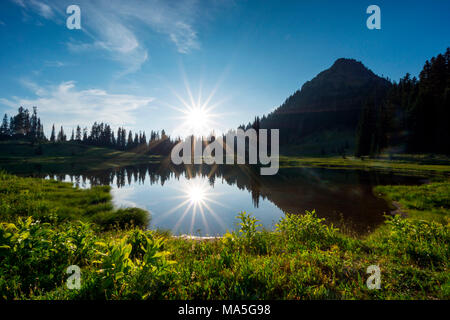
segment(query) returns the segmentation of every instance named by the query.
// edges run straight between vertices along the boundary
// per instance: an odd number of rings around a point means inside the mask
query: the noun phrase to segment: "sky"
[[[414,1],[348,1],[302,0],[291,1],[185,0],[126,0],[0,0],[0,113],[14,114],[19,106],[30,108],[37,106],[47,134],[52,124],[65,126],[67,132],[77,125],[90,127],[94,121],[107,122],[115,128],[123,126],[134,131],[166,130],[171,135],[183,135],[184,112],[191,106],[201,105],[208,109],[209,116],[196,119],[207,121],[211,131],[223,132],[271,111],[309,80],[342,57],[358,59],[377,74],[397,81],[408,72],[417,76],[426,60],[444,51],[450,44],[450,0]],[[379,5],[381,12],[381,30],[369,30],[366,25],[368,5]],[[81,10],[81,30],[67,29],[68,5],[78,5]]]

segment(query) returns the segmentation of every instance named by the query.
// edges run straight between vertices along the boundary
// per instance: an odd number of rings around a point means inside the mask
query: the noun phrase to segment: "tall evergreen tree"
[[[81,129],[79,125],[77,125],[76,131],[76,135],[75,137],[76,141],[80,142],[82,138],[81,135]]]
[[[55,128],[54,124],[53,123],[50,139],[50,141],[53,143],[56,141]]]
[[[57,142],[65,142],[66,140],[66,136],[63,129],[63,126],[61,126],[60,130],[57,137]]]
[[[37,107],[33,107],[33,113],[30,119],[30,127],[29,136],[31,139],[36,140],[37,138],[38,128],[38,124],[37,119],[38,121],[37,112]]]
[[[137,133],[135,133],[135,136],[133,142],[133,147],[137,147],[139,144],[139,138]]]
[[[5,114],[3,118],[2,124],[0,128],[0,138],[5,139],[9,137],[10,135],[9,131],[8,118],[7,114]]]
[[[130,129],[127,142],[127,149],[131,149],[133,146],[133,139],[132,132]]]

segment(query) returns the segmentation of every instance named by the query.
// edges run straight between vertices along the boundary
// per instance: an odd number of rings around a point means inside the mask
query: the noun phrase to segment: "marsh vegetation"
[[[297,215],[286,214],[272,231],[262,229],[255,217],[246,213],[239,214],[237,228],[220,239],[203,241],[174,238],[167,232],[145,230],[143,217],[132,210],[129,215],[113,210],[108,187],[96,187],[86,190],[76,189],[70,184],[33,178],[22,178],[2,173],[0,179],[1,218],[0,233],[0,296],[5,299],[280,299],[448,299],[450,295],[450,278],[448,270],[450,235],[448,216],[450,197],[448,181],[434,182],[425,186],[389,187],[377,188],[376,192],[383,192],[385,196],[400,203],[407,216],[386,217],[386,223],[368,236],[356,238],[343,234],[334,226],[327,224],[313,212]],[[66,285],[66,268],[74,264],[82,267],[81,290],[69,290]],[[380,290],[369,290],[366,285],[366,267],[376,264],[381,268],[382,285]],[[102,212],[107,212],[111,219],[98,219]]]

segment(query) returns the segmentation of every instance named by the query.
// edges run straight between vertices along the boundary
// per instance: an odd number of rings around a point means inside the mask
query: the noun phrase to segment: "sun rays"
[[[161,102],[176,111],[178,115],[172,118],[177,124],[173,131],[173,136],[185,137],[191,135],[199,137],[206,137],[212,134],[219,134],[226,131],[223,119],[229,113],[219,113],[217,108],[230,99],[230,96],[220,100],[214,99],[219,88],[220,80],[214,87],[207,96],[203,96],[203,85],[201,81],[198,87],[198,93],[195,97],[182,67],[181,72],[183,78],[184,88],[186,92],[184,96],[169,86],[169,89],[177,101],[174,103]]]
[[[182,65],[180,69],[185,91],[185,95],[168,85],[168,88],[176,99],[175,102],[160,101],[159,102],[176,111],[176,116],[171,118],[176,124],[171,136],[183,138],[193,135],[198,138],[208,138],[212,135],[220,135],[228,130],[224,125],[224,118],[232,113],[218,112],[218,108],[231,99],[229,95],[222,99],[216,99],[216,94],[228,68],[224,72],[217,83],[205,95],[202,80],[199,84],[197,93],[195,96]],[[227,229],[223,221],[216,211],[220,207],[228,207],[216,200],[220,194],[215,192],[213,186],[209,184],[208,179],[198,176],[187,167],[186,181],[181,188],[176,188],[180,196],[170,197],[170,201],[174,202],[174,206],[160,215],[157,220],[172,219],[176,216],[175,223],[171,229],[175,234],[182,229],[185,234],[187,229],[191,235],[200,231],[205,235],[209,235],[211,230],[210,225],[219,225],[223,230]],[[215,172],[216,168],[212,166],[210,176]]]
[[[170,215],[178,213],[179,217],[172,230],[173,234],[177,232],[181,225],[189,224],[189,233],[192,235],[200,229],[205,234],[210,234],[210,229],[208,221],[215,220],[221,227],[225,228],[225,225],[219,215],[214,211],[213,206],[218,206],[227,207],[215,199],[221,193],[214,192],[212,186],[208,184],[208,180],[202,178],[196,177],[186,181],[183,188],[177,188],[180,194],[179,196],[171,197],[171,200],[178,200],[179,202],[170,210],[165,213],[161,218],[166,218]],[[194,230],[194,226],[200,224],[201,228]]]

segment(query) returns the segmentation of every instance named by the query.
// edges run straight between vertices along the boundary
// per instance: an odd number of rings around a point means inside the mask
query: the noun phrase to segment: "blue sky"
[[[421,1],[246,1],[216,0],[206,1],[184,0],[175,1],[47,0],[1,0],[0,5],[0,112],[11,114],[21,105],[27,107],[38,106],[47,133],[52,123],[63,125],[69,130],[75,125],[89,126],[96,120],[137,130],[164,129],[176,135],[180,126],[180,109],[185,108],[181,100],[191,105],[189,90],[195,103],[199,99],[215,107],[212,113],[218,115],[214,129],[220,131],[235,127],[277,107],[306,81],[333,64],[336,59],[343,57],[358,59],[376,73],[397,80],[407,72],[417,75],[426,59],[443,52],[450,43],[450,0]],[[366,26],[366,7],[376,3],[381,9],[381,30],[368,30]],[[66,26],[66,7],[76,3],[81,9],[81,30],[69,30]]]

